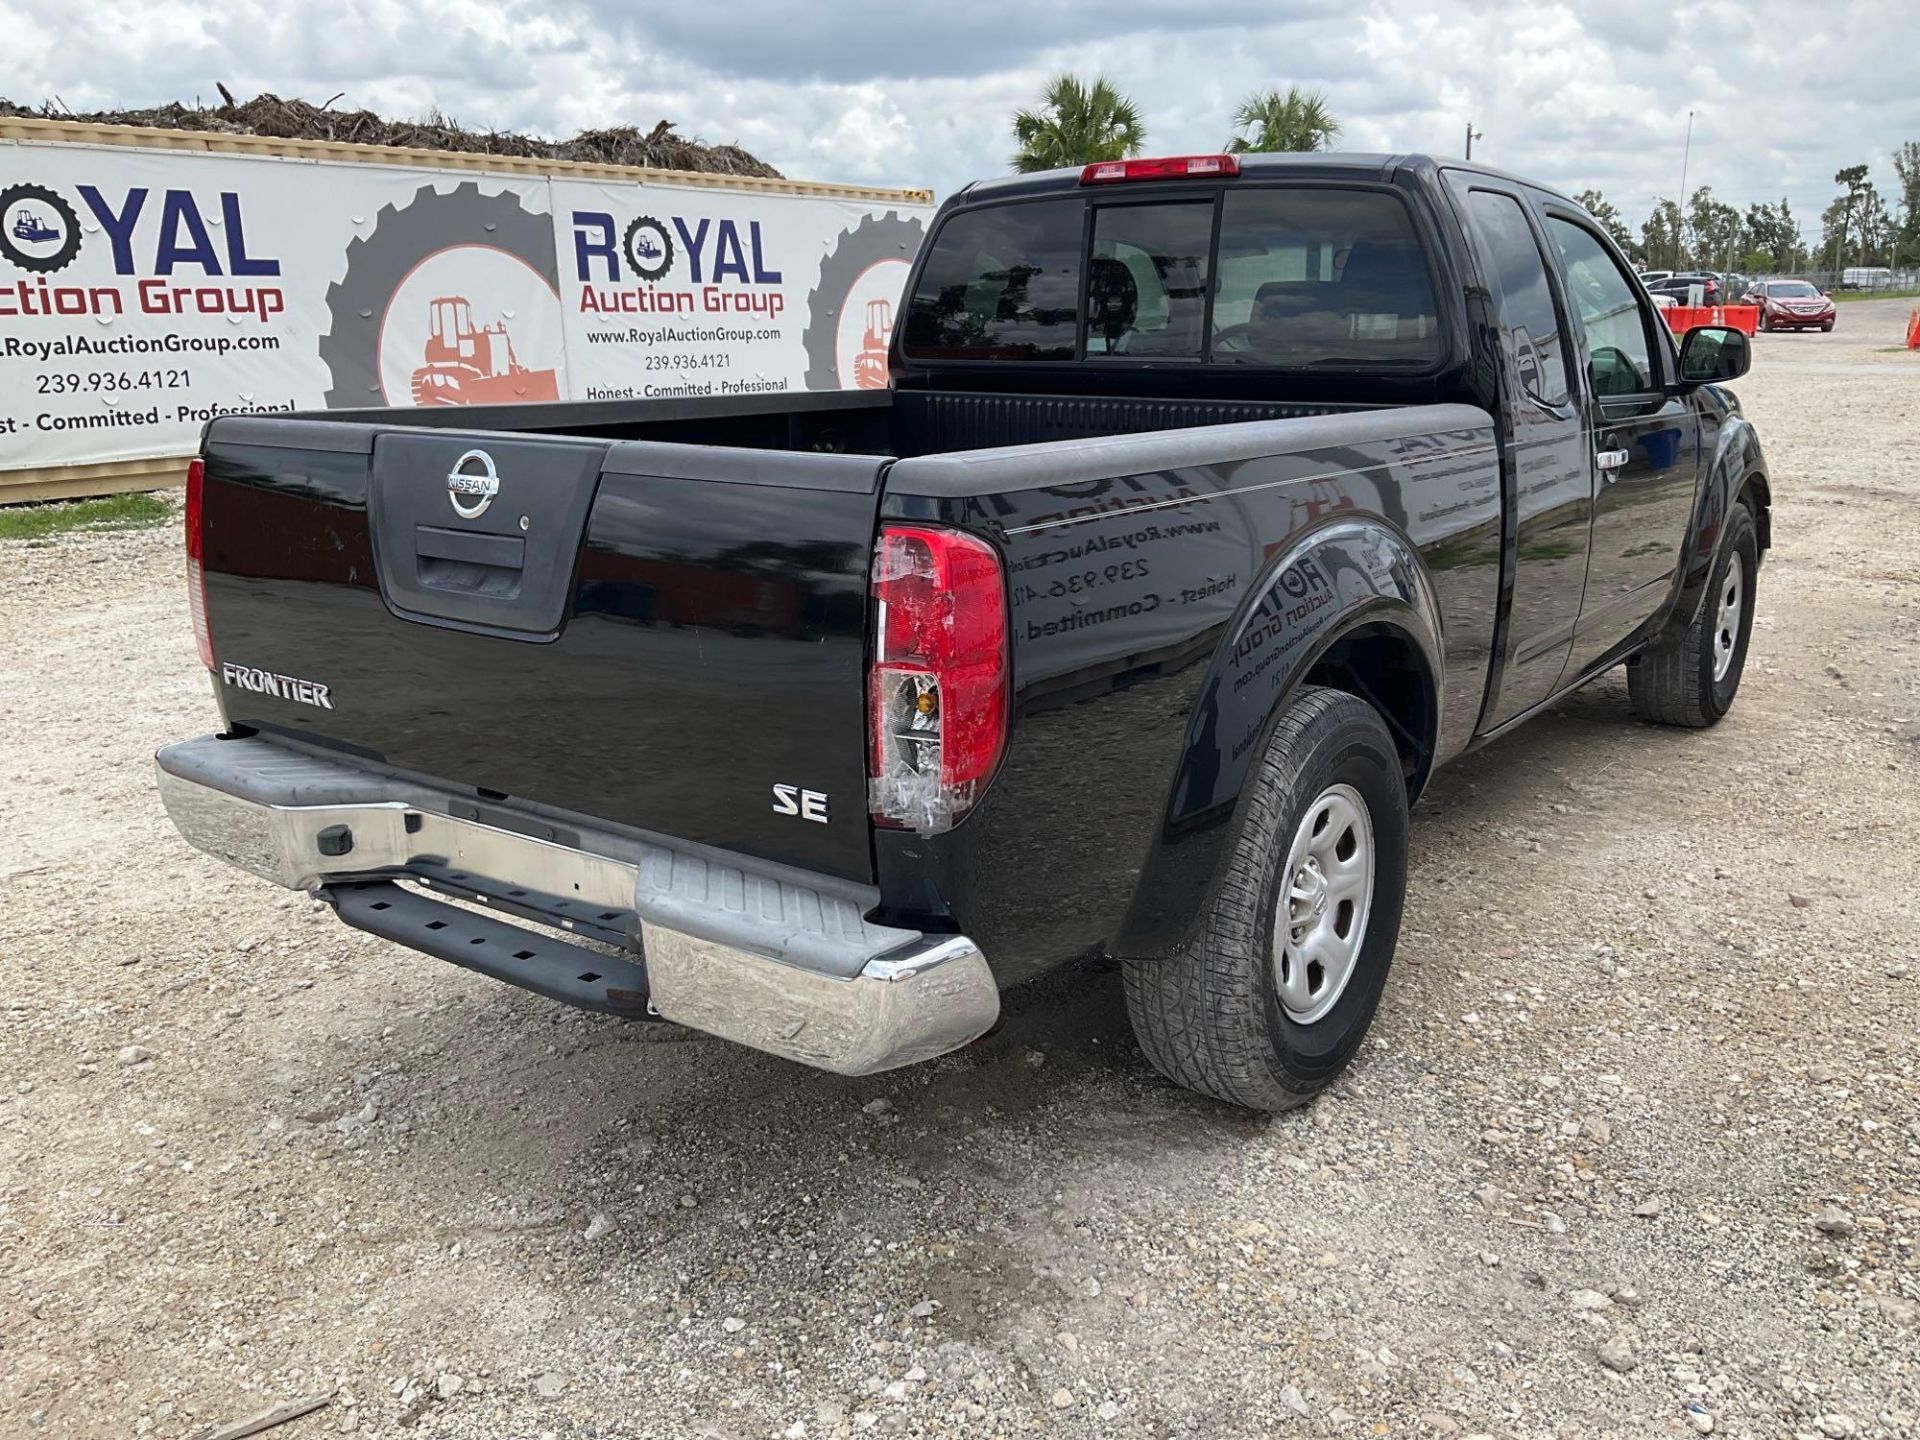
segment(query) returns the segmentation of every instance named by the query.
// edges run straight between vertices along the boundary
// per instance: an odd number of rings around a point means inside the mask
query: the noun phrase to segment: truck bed
[[[1289,535],[1343,509],[1388,519],[1421,545],[1464,533],[1497,548],[1499,493],[1486,413],[1463,406],[1387,408],[1141,398],[859,392],[492,409],[350,412],[294,418],[222,417],[209,427],[205,486],[206,604],[228,725],[471,788],[478,804],[513,798],[867,884],[879,863],[866,813],[868,572],[881,515],[935,515],[998,535],[1011,587],[1015,703],[1043,708],[1203,658]],[[447,477],[484,450],[499,487],[484,514],[465,518],[451,503]],[[800,823],[769,801],[774,785],[824,796],[822,823]],[[1485,655],[1455,670],[1461,705],[1447,719],[1470,724]],[[1494,566],[1444,576],[1492,613]],[[1009,777],[1049,725],[1016,725]]]
[[[1381,407],[1317,402],[908,390],[886,391],[792,392],[770,395],[599,401],[514,406],[394,408],[316,412],[296,418],[324,424],[469,430],[784,451],[823,451],[903,458],[958,451],[1343,412]]]

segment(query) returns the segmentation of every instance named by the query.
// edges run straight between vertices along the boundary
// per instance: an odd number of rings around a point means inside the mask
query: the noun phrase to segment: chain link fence
[[[1849,267],[1841,269],[1795,271],[1791,277],[1762,277],[1805,279],[1826,291],[1906,291],[1920,288],[1920,267],[1904,266],[1899,268],[1887,267]]]

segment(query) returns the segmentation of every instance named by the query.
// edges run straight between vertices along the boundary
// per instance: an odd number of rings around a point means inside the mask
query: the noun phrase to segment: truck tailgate
[[[234,417],[214,421],[207,436],[203,526],[207,608],[218,690],[229,724],[311,741],[464,786],[864,881],[873,875],[865,797],[864,645],[869,567],[884,458],[350,423]],[[797,814],[776,803],[776,784],[825,796]]]

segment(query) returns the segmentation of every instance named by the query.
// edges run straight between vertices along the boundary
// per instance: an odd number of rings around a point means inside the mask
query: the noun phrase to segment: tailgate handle
[[[444,560],[516,571],[524,567],[525,540],[518,537],[491,535],[438,527],[418,526],[416,530],[416,554],[423,560]]]

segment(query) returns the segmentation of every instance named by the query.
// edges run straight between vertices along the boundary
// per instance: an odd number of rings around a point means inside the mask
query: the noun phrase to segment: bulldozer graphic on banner
[[[866,303],[866,326],[862,345],[854,360],[853,386],[862,389],[886,389],[889,383],[888,354],[893,327],[893,311],[891,302],[885,299],[872,299]]]
[[[423,364],[411,374],[412,403],[419,406],[549,402],[559,399],[556,370],[532,370],[520,364],[503,320],[482,327],[474,323],[470,301],[464,296],[435,297],[430,306],[430,331],[423,350]]]
[[[30,210],[23,209],[14,221],[12,232],[15,238],[30,242],[44,242],[62,239],[63,232],[47,225],[38,214]]]

